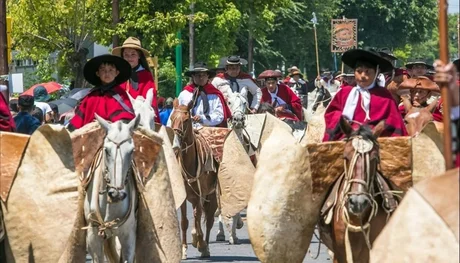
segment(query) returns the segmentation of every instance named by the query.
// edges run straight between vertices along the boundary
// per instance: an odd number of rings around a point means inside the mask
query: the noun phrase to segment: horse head
[[[230,94],[229,92],[227,99],[229,108],[230,108],[232,115],[231,121],[232,125],[232,127],[237,129],[241,129],[245,127],[245,119],[246,119],[245,115],[246,111],[248,108],[248,103],[246,99],[243,95],[239,93],[235,93],[231,92]]]
[[[104,178],[106,185],[107,192],[110,202],[114,203],[119,202],[125,199],[127,195],[125,188],[128,181],[128,172],[131,167],[131,162],[133,158],[134,146],[132,134],[139,124],[140,116],[136,115],[135,119],[126,124],[121,121],[110,123],[100,117],[96,113],[96,119],[102,127],[107,133],[104,140],[102,156],[105,167],[103,167]]]
[[[406,128],[410,136],[415,137],[421,133],[423,129],[428,123],[433,121],[433,116],[432,114],[436,107],[438,100],[435,100],[426,107],[422,108],[423,107],[414,107],[406,96],[402,96],[403,105],[407,113],[404,120],[406,124]]]
[[[155,112],[152,106],[153,96],[153,89],[149,89],[146,95],[146,98],[139,96],[135,99],[128,93],[129,98],[134,109],[135,113],[140,115],[140,126],[141,126],[147,129],[153,130],[155,129],[154,124],[155,126],[154,118],[155,120]]]
[[[372,131],[368,126],[361,125],[358,130],[354,131],[346,119],[342,117],[340,121],[340,128],[346,135],[346,143],[344,148],[345,184],[342,193],[342,199],[347,208],[346,210],[353,215],[362,219],[368,212],[371,207],[372,209],[370,216],[371,218],[376,206],[374,199],[374,183],[376,179],[378,165],[380,161],[379,152],[379,146],[377,139],[384,129],[385,121],[379,122]]]
[[[174,131],[173,149],[177,150],[182,148],[183,143],[185,146],[185,148],[193,143],[194,138],[193,133],[193,127],[191,115],[190,111],[194,104],[191,102],[187,105],[179,105],[178,99],[175,99],[173,103],[173,110],[170,117],[171,123],[171,127]]]

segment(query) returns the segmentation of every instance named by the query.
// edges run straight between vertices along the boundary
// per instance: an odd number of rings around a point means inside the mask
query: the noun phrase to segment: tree
[[[84,86],[83,69],[88,51],[87,47],[95,41],[91,37],[91,32],[95,31],[99,25],[94,19],[97,10],[94,6],[95,1],[77,0],[57,1],[51,0],[36,0],[32,1],[22,0],[11,0],[8,5],[10,14],[13,20],[13,31],[14,49],[20,51],[21,56],[31,58],[37,60],[45,58],[54,52],[58,52],[60,60],[65,62],[67,67],[70,71],[75,79],[76,86],[80,87]]]
[[[426,40],[430,35],[437,22],[437,0],[394,0],[390,1],[382,0],[367,1],[363,0],[342,0],[339,5],[340,15],[349,18],[357,18],[359,30],[358,35],[358,40],[366,46],[387,47],[394,48],[401,47],[409,43],[419,43]]]

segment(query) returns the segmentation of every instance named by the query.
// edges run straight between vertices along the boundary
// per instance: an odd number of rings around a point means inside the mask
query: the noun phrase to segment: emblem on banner
[[[346,51],[357,47],[357,19],[332,19],[331,24],[331,31],[332,35],[331,40],[331,52],[335,52],[342,53]]]

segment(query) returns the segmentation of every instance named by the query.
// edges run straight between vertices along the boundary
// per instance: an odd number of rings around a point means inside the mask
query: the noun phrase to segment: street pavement
[[[211,257],[206,259],[201,259],[198,250],[191,245],[191,227],[193,223],[193,212],[189,203],[187,211],[190,226],[187,232],[188,253],[188,260],[182,260],[183,263],[210,262],[218,262],[222,263],[227,262],[259,262],[253,250],[249,239],[246,221],[246,214],[242,214],[245,224],[243,228],[237,231],[237,235],[241,244],[235,245],[229,245],[227,241],[219,242],[215,242],[218,229],[218,218],[215,218],[215,222],[211,231],[210,242],[210,249]],[[313,236],[310,248],[311,257],[308,252],[303,262],[306,263],[328,263],[332,262],[329,258],[326,247],[323,245],[320,246],[320,251],[317,259],[312,259],[318,254],[318,240]],[[228,234],[226,231],[226,239],[228,240]],[[203,224],[202,224],[204,232],[205,228]]]

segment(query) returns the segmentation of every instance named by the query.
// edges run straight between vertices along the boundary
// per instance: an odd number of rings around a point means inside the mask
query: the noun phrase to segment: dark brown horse
[[[179,105],[177,98],[174,102],[174,109],[171,118],[171,126],[175,134],[173,147],[176,152],[176,156],[179,164],[182,168],[182,173],[185,183],[187,197],[186,199],[191,203],[194,210],[194,227],[192,230],[192,245],[197,248],[201,253],[201,257],[210,257],[209,246],[209,241],[210,231],[214,223],[214,214],[217,208],[216,190],[218,165],[212,157],[211,150],[204,139],[194,131],[190,111],[192,104],[186,105]],[[183,253],[182,258],[187,259],[187,246],[186,235],[188,227],[187,211],[186,200],[181,207],[181,222]],[[206,236],[204,241],[201,225],[201,218],[203,211],[206,224]],[[206,167],[209,162],[215,167],[214,171],[207,171]]]
[[[348,121],[342,118],[340,122],[341,129],[347,136],[344,152],[344,173],[335,183],[326,202],[327,210],[322,212],[326,215],[320,222],[321,236],[324,242],[334,253],[334,263],[343,262],[368,262],[370,249],[374,241],[385,225],[390,213],[396,209],[397,204],[386,181],[379,173],[379,145],[377,141],[378,136],[383,130],[385,125],[383,120],[371,130],[368,126],[360,126],[358,130],[353,131]]]

